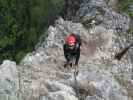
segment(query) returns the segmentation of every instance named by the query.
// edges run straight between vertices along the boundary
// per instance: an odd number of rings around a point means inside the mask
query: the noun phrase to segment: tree
[[[45,30],[49,25],[53,23],[57,15],[62,11],[63,5],[64,0],[0,0],[0,61],[1,63],[3,59],[7,59],[14,60],[18,62],[19,62],[26,53],[31,51],[34,50],[34,47],[37,42],[39,38],[44,32]]]

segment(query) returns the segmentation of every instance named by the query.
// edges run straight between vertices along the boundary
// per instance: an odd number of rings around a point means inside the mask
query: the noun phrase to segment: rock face
[[[19,94],[16,93],[19,93],[19,81],[16,67],[16,63],[14,62],[10,62],[12,61],[5,60],[1,66],[0,67],[0,99],[3,100],[19,100]]]
[[[84,1],[82,0],[65,0],[65,4],[64,11],[65,19],[70,20],[72,20],[75,15],[76,15],[76,11],[80,8],[80,4]]]
[[[133,4],[129,5],[128,10],[132,12],[133,12]]]
[[[128,91],[121,86],[117,81],[114,76],[121,73],[121,71],[119,72],[120,68],[122,69],[120,70],[125,70],[124,66],[129,62],[118,62],[114,60],[113,61],[113,56],[114,50],[118,49],[118,47],[116,43],[117,38],[114,33],[113,35],[114,30],[112,29],[107,29],[101,25],[97,25],[88,30],[82,24],[78,23],[74,23],[70,21],[64,21],[61,17],[60,19],[56,21],[55,27],[51,26],[50,26],[48,31],[49,35],[46,39],[45,42],[40,42],[42,43],[38,44],[37,49],[34,53],[27,55],[23,61],[22,60],[22,64],[29,67],[24,68],[23,72],[28,73],[22,75],[25,79],[25,80],[29,81],[24,87],[22,91],[26,91],[28,92],[23,92],[26,98],[25,99],[28,100],[27,97],[30,97],[26,94],[28,94],[32,95],[30,99],[37,98],[34,100],[39,100],[41,97],[41,100],[45,99],[52,100],[76,100],[80,99],[87,100],[105,100],[131,100],[131,96],[128,96]],[[82,51],[80,61],[79,74],[77,77],[77,90],[75,87],[75,83],[73,75],[73,70],[71,71],[66,71],[63,67],[64,62],[65,60],[63,56],[63,45],[65,36],[70,33],[80,34],[83,40],[86,40],[87,44],[86,45],[81,47]],[[33,91],[38,95],[33,95],[32,92],[26,90],[30,90]],[[33,90],[34,84],[36,84],[36,89]],[[117,67],[121,64],[122,67]],[[93,51],[93,54],[89,53]],[[111,46],[114,45],[114,48]],[[23,82],[25,83],[23,79]]]
[[[105,71],[105,74],[103,70],[103,72],[91,71],[84,71],[80,73],[77,77],[77,81],[79,89],[79,92],[83,95],[81,95],[83,100],[93,100],[93,98],[100,98],[97,100],[101,99],[100,100],[104,99],[107,100],[128,100],[128,97],[126,96],[126,92],[123,90],[122,89],[116,81],[112,78],[111,79],[111,75]],[[88,97],[85,97],[86,96]]]
[[[16,65],[14,62],[6,61],[0,66],[0,82],[0,94],[0,98],[4,98],[1,100],[132,100],[133,95],[132,88],[133,84],[133,80],[131,80],[132,60],[128,55],[123,58],[122,61],[118,61],[114,60],[114,53],[118,51],[120,47],[124,47],[128,43],[125,37],[117,37],[116,33],[117,31],[117,27],[122,28],[121,31],[124,32],[128,29],[129,25],[129,18],[121,14],[114,11],[108,7],[107,3],[103,0],[84,0],[80,7],[79,11],[77,11],[78,17],[76,16],[74,21],[78,21],[79,22],[68,21],[61,18],[55,21],[55,26],[50,26],[47,32],[48,36],[44,41],[43,36],[40,41],[36,46],[36,50],[31,53],[27,54],[27,55],[22,61],[20,65]],[[63,46],[65,37],[71,33],[80,34],[82,39],[83,43],[81,47],[81,55],[79,63],[79,72],[75,80],[74,73],[74,69],[68,70],[63,67],[65,60],[63,53]],[[6,83],[10,88],[4,86]],[[114,19],[116,23],[114,23]]]
[[[128,25],[130,21],[129,17],[127,15],[118,13],[114,11],[113,10],[111,7],[109,7],[105,1],[106,0],[84,0],[84,2],[82,3],[80,8],[79,11],[77,11],[76,19],[81,22],[85,24],[86,25],[90,25],[90,21],[91,23],[92,19],[95,19],[97,23],[95,23],[103,26],[109,29],[112,29],[116,31],[117,32],[125,32],[129,27],[129,25]]]
[[[119,0],[109,0],[108,3],[108,5],[112,7],[113,8],[114,8],[118,5],[116,4],[119,4]]]

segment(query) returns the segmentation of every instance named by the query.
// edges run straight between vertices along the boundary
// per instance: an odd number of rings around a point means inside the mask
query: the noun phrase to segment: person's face
[[[69,49],[73,50],[71,49],[74,49],[74,45],[70,45],[69,48]]]

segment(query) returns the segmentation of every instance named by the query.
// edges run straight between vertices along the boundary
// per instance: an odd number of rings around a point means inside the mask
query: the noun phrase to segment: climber
[[[72,67],[72,64],[73,58],[75,62],[74,63],[75,67],[78,68],[78,63],[80,56],[80,50],[81,40],[79,35],[73,34],[71,34],[67,36],[65,41],[64,48],[64,55],[66,59],[66,62],[64,66],[65,68]]]

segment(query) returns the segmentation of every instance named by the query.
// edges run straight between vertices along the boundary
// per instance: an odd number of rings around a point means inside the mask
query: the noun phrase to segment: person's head
[[[72,34],[68,36],[66,40],[66,42],[71,50],[72,49],[75,47],[76,42],[76,38],[74,34]]]

